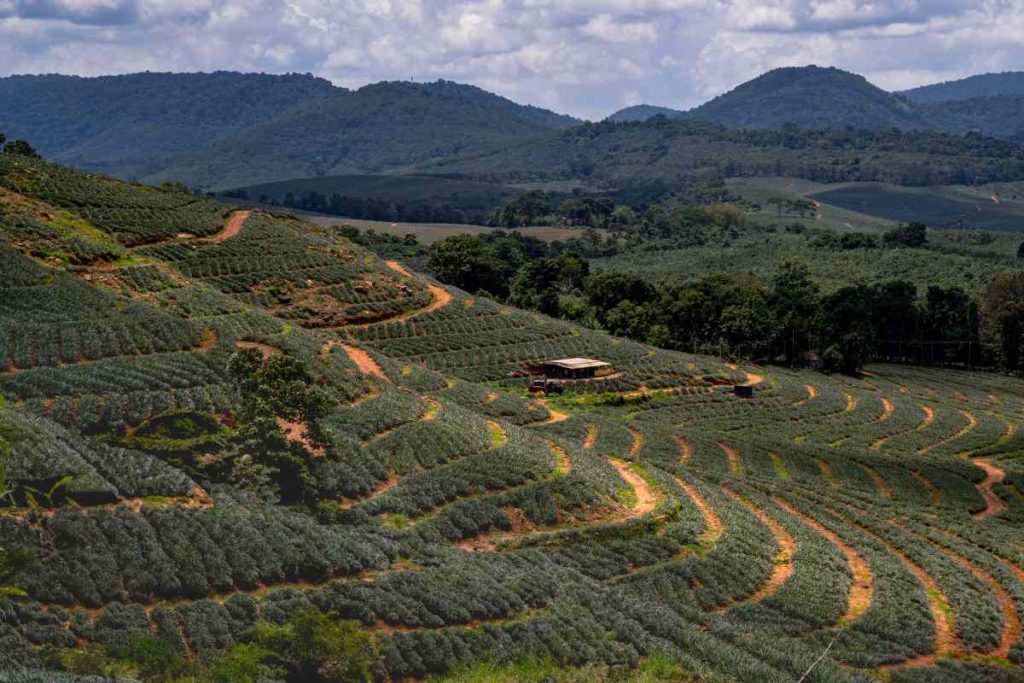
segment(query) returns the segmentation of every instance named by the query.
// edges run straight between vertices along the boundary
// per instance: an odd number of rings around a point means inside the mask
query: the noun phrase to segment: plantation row
[[[1006,377],[881,366],[860,378],[726,365],[712,359],[654,349],[440,288],[322,229],[287,219],[210,210],[210,225],[187,227],[208,203],[27,162],[0,174],[0,185],[67,209],[81,225],[38,217],[49,228],[0,220],[10,246],[1,252],[0,344],[4,344],[0,421],[6,489],[0,508],[0,548],[24,547],[45,560],[17,579],[28,597],[0,600],[0,670],[53,668],[45,649],[98,644],[109,651],[152,637],[183,658],[207,663],[236,644],[249,642],[257,622],[281,624],[308,607],[354,620],[377,642],[384,676],[423,677],[481,657],[549,657],[562,664],[626,663],[663,653],[699,676],[775,682],[810,681],[1014,681],[1024,662],[1024,511],[1020,382]],[[590,355],[613,363],[613,378],[566,384],[566,394],[539,401],[505,374],[527,362]],[[76,230],[101,245],[112,235],[135,248],[92,259],[49,257]],[[732,395],[737,382],[753,386],[752,400]],[[251,464],[274,463],[271,476]]]

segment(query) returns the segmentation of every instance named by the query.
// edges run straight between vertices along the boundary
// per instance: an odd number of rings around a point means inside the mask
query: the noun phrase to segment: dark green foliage
[[[409,222],[468,223],[485,224],[489,222],[494,212],[505,202],[521,193],[519,189],[482,182],[421,175],[344,175],[295,179],[244,187],[223,193],[228,197],[238,197],[276,205],[357,219]]]
[[[909,223],[887,231],[882,236],[885,246],[919,248],[925,245],[927,241],[927,226],[921,223]]]
[[[257,625],[255,635],[257,643],[288,671],[289,679],[299,681],[321,681],[335,683],[368,683],[376,679],[380,672],[380,657],[375,639],[355,621],[341,619],[334,613],[324,614],[309,610],[299,610],[284,626],[262,623]]]
[[[309,467],[312,450],[325,448],[326,440],[319,423],[329,404],[329,396],[313,385],[311,375],[302,361],[289,356],[281,355],[264,358],[257,349],[238,350],[230,359],[228,371],[241,398],[241,408],[238,415],[240,427],[231,440],[227,457],[217,465],[231,482],[266,497],[278,494],[286,502],[313,502],[316,494],[316,481]],[[288,439],[280,427],[281,421],[304,425],[303,442]]]
[[[20,139],[7,142],[5,145],[1,139],[0,144],[2,147],[2,154],[15,155],[32,158],[40,158],[40,156],[29,142]]]
[[[0,117],[10,134],[33,139],[47,156],[61,162],[132,178],[154,170],[177,154],[202,147],[343,91],[322,79],[297,74],[284,76],[220,72],[207,74],[138,73],[132,75],[91,78],[60,76],[18,76],[0,79]]]
[[[433,83],[386,82],[369,85],[358,90],[341,92],[308,106],[288,111],[264,125],[244,129],[201,150],[183,154],[145,179],[152,180],[176,179],[206,188],[231,188],[293,178],[384,172],[417,164],[426,170],[435,160],[457,155],[488,151],[547,135],[550,131],[578,123],[575,119],[515,103],[472,86],[440,81]]]

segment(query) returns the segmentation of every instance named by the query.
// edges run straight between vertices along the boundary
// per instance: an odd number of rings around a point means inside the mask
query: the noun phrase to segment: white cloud
[[[626,102],[688,107],[773,67],[817,63],[858,71],[882,87],[903,88],[987,70],[1024,69],[1024,0],[474,0],[468,3],[457,0],[0,0],[0,73],[59,72],[89,75],[143,70],[312,71],[350,87],[383,79],[446,78],[471,82],[519,100],[591,117],[601,117]]]
[[[657,28],[653,22],[617,22],[611,14],[600,14],[590,19],[581,29],[582,34],[610,43],[628,43],[644,41],[654,41],[657,36]]]

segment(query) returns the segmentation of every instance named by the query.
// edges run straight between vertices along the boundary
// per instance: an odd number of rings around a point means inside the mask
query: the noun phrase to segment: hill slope
[[[9,137],[31,139],[45,156],[62,163],[130,178],[161,177],[221,188],[246,183],[316,175],[325,167],[350,171],[382,168],[479,144],[503,143],[518,136],[575,125],[578,120],[535,107],[520,105],[475,87],[443,81],[428,84],[382,83],[351,92],[309,75],[272,75],[219,72],[186,74],[148,73],[96,78],[57,76],[16,76],[0,79],[0,127]],[[268,158],[247,163],[249,168],[262,164],[261,170],[223,178],[202,168],[215,168],[237,146],[268,151]],[[464,141],[456,134],[461,125],[469,132]]]
[[[0,79],[0,127],[7,135],[31,140],[47,157],[70,165],[132,177],[152,172],[180,152],[197,149],[321,99],[344,92],[322,79],[306,75],[281,76],[221,72],[204,74],[141,73],[133,75],[87,78],[54,75],[40,76],[14,76]]]
[[[444,82],[426,84],[395,82],[375,84],[322,102],[224,140],[204,150],[181,156],[174,164],[146,178],[152,181],[173,179],[208,188],[221,189],[294,178],[392,171],[461,153],[504,147],[543,135],[572,121],[534,108],[526,108],[473,87]]]
[[[72,674],[38,672],[59,667],[156,681],[187,667],[197,680],[225,680],[222,651],[251,660],[259,650],[235,648],[269,632],[278,644],[299,629],[275,628],[309,611],[352,621],[342,629],[321,626],[329,639],[353,631],[382,679],[420,679],[505,652],[505,660],[550,659],[564,665],[634,665],[650,651],[676,661],[671,676],[791,682],[814,666],[816,681],[857,683],[905,669],[917,680],[990,681],[1020,665],[1019,585],[1021,530],[1021,380],[1007,377],[880,367],[867,380],[723,365],[716,359],[654,349],[443,288],[394,262],[383,262],[328,229],[4,155],[0,157],[0,350],[0,437],[7,494],[0,505],[0,546],[45,559],[10,576],[26,593],[17,598],[0,591],[0,679],[72,682]],[[602,356],[618,371],[605,379],[566,384],[564,396],[542,400],[526,395],[508,371],[547,357]],[[281,647],[278,663],[294,672],[337,665],[337,658],[295,660]],[[157,671],[140,665],[137,651],[160,653]],[[753,400],[733,396],[733,383],[754,387]]]
[[[502,663],[524,659],[633,666],[653,651],[702,678],[790,682],[814,666],[815,680],[854,683],[907,670],[913,680],[992,681],[1019,665],[1022,642],[1018,610],[1021,530],[1021,380],[999,376],[878,366],[867,379],[724,365],[713,359],[655,349],[447,289],[317,226],[0,154],[0,395],[0,438],[7,493],[0,508],[0,548],[24,550],[42,561],[13,575],[25,596],[0,595],[0,680],[72,682],[72,674],[37,672],[61,666],[159,681],[191,664],[190,680],[225,680],[220,653],[251,661],[254,649],[233,649],[270,633],[278,645],[302,631],[278,626],[310,610],[335,624],[301,662],[276,648],[291,673],[339,666],[337,656],[309,661],[350,630],[381,679],[422,678],[503,653]],[[598,356],[615,364],[608,378],[566,384],[566,394],[540,402],[506,374],[524,363],[569,356]],[[159,654],[158,671],[142,667],[137,652]],[[752,386],[754,399],[733,396],[732,384]]]
[[[873,131],[735,131],[711,124],[654,118],[646,122],[590,124],[550,134],[517,146],[483,153],[471,153],[421,164],[420,171],[433,174],[455,174],[495,182],[512,182],[577,179],[596,189],[613,189],[648,183],[671,187],[687,182],[704,182],[723,177],[784,175],[822,182],[877,181],[906,185],[976,183],[1024,179],[1024,145],[984,138],[969,138],[929,132]]]
[[[657,116],[665,116],[668,118],[677,118],[684,113],[680,111],[666,107],[642,104],[622,109],[608,116],[605,121],[620,123],[629,122],[644,121]]]
[[[899,97],[873,86],[862,77],[836,68],[807,67],[775,69],[741,85],[733,90],[685,113],[687,119],[717,122],[734,129],[776,129],[791,122],[801,128],[815,130],[853,128],[868,130],[897,128],[903,130],[927,128],[927,123],[914,107]]]
[[[1005,72],[976,75],[957,80],[924,86],[904,91],[899,94],[916,103],[929,104],[959,100],[1006,95],[1024,95],[1024,72]]]
[[[637,105],[612,114],[607,120],[621,122],[646,120],[658,115],[681,119],[714,121],[732,128],[759,129],[778,129],[790,122],[807,129],[840,129],[850,126],[861,129],[876,130],[892,128],[939,131],[960,134],[975,132],[1002,139],[1019,140],[1024,134],[1024,73],[987,74],[897,93],[887,93],[869,84],[861,77],[835,69],[804,67],[781,69],[766,73],[703,105],[685,112],[651,105]]]

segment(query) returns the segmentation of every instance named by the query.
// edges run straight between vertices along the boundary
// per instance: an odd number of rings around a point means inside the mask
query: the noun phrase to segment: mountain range
[[[221,72],[205,74],[148,73],[92,78],[51,75],[0,78],[0,133],[31,141],[45,157],[69,165],[151,183],[178,181],[202,190],[220,190],[293,179],[366,174],[444,174],[503,182],[575,179],[590,184],[657,182],[674,185],[687,178],[778,171],[814,178],[879,179],[911,184],[968,177],[978,180],[1017,176],[1003,163],[948,158],[964,149],[954,138],[906,138],[892,148],[874,149],[875,143],[862,136],[852,157],[843,149],[807,147],[813,135],[790,139],[724,132],[769,131],[873,131],[963,135],[969,132],[1013,142],[1024,140],[1024,73],[989,74],[898,93],[885,92],[858,75],[833,68],[809,67],[775,69],[687,112],[641,104],[610,115],[607,124],[594,124],[536,107],[522,105],[473,86],[444,81],[431,83],[381,82],[350,91],[308,74],[274,75]],[[969,143],[974,155],[1019,158],[1019,154],[990,143]],[[945,155],[938,167],[924,167],[923,149]],[[652,120],[660,116],[686,125],[665,127]],[[622,131],[601,126],[630,122]],[[828,145],[843,145],[828,135]],[[605,148],[612,139],[622,146]]]
[[[989,74],[893,93],[878,88],[861,76],[834,68],[808,66],[781,68],[770,71],[698,107],[684,111],[644,104],[627,107],[609,116],[608,121],[621,122],[644,120],[660,115],[675,119],[713,122],[740,129],[777,129],[787,124],[814,130],[853,128],[872,130],[895,128],[903,130],[929,130],[962,134],[973,132],[1004,139],[1024,140],[1024,72]]]

